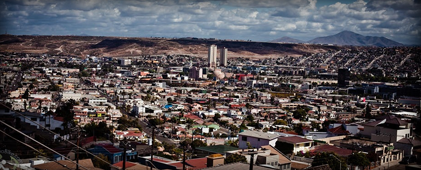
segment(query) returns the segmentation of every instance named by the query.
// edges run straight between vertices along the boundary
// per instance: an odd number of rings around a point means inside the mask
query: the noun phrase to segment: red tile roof
[[[117,148],[110,144],[97,144],[97,145],[102,147],[106,150],[111,153],[115,153],[122,152],[121,150]]]
[[[348,156],[352,154],[352,150],[342,148],[334,147],[336,146],[326,145],[318,145],[320,146],[316,146],[314,150],[311,151],[316,152],[333,152],[339,155],[340,156]]]
[[[278,140],[279,141],[290,143],[296,144],[297,143],[305,143],[312,142],[312,140],[310,140],[300,137],[296,136],[292,136],[290,137],[279,137]]]
[[[81,139],[81,144],[82,146],[91,142],[94,142],[95,140],[95,136],[90,136],[92,137],[88,137],[82,140]]]
[[[203,158],[191,159],[185,161],[190,165],[193,166],[192,169],[202,169],[207,167],[207,158],[205,157],[206,158]]]
[[[339,135],[346,134],[350,134],[350,132],[344,129],[342,125],[334,128],[329,129],[328,131],[333,134]]]
[[[125,166],[126,164],[126,168],[128,168],[136,165],[136,164],[129,162],[126,161]],[[114,166],[121,167],[122,169],[123,165],[123,161],[121,161],[112,165]]]
[[[201,119],[201,118],[195,115],[184,115],[185,118],[189,118],[194,120],[198,119],[197,120]]]

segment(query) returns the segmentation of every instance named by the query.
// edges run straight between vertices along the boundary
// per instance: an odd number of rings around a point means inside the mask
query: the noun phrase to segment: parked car
[[[412,163],[416,161],[416,156],[414,155],[410,155],[412,156],[407,156],[402,159],[399,163],[402,164],[407,164]]]

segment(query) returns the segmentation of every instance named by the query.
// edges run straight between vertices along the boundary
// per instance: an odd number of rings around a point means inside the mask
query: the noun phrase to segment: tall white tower
[[[217,63],[217,47],[216,45],[212,45],[209,47],[208,58],[209,67],[216,67]]]
[[[224,47],[224,48],[221,49],[220,54],[220,66],[227,66],[227,57],[228,49]]]

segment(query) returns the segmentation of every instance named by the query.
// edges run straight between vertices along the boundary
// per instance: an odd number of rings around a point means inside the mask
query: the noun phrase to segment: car
[[[399,163],[402,164],[408,164],[412,163],[416,161],[416,156],[414,155],[410,155],[412,156],[407,156],[402,159]]]

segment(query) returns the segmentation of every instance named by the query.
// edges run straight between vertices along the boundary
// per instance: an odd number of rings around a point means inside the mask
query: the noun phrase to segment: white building
[[[136,106],[134,105],[138,106],[142,106],[144,105],[144,101],[143,100],[139,98],[140,99],[126,99],[125,102],[126,107],[128,105],[132,107]]]
[[[72,99],[76,101],[80,101],[82,98],[82,94],[80,93],[68,92],[64,92],[63,91],[61,100],[64,101],[70,100]]]
[[[119,59],[118,63],[122,66],[126,66],[131,65],[131,59],[127,59],[121,58],[123,59]]]
[[[290,136],[286,137],[280,137],[279,136],[278,141],[290,144],[294,145],[293,146],[293,153],[296,153],[301,151],[305,152],[310,151],[312,146],[313,146],[313,141],[305,138],[304,137],[294,136]]]
[[[275,147],[277,139],[280,136],[276,134],[270,134],[265,132],[251,131],[245,131],[243,132],[238,134],[239,136],[239,148],[242,149],[248,149],[247,142],[249,142],[253,148],[260,148],[265,145],[270,145],[274,147]]]
[[[227,66],[227,59],[228,61],[227,57],[228,49],[224,47],[225,48],[221,49],[220,54],[220,66]]]
[[[209,48],[208,55],[208,59],[209,67],[211,67],[215,68],[217,64],[217,46],[215,45],[211,45]]]
[[[359,132],[363,137],[367,137],[376,142],[393,143],[395,143],[400,140],[404,138],[408,138],[412,137],[410,131],[410,124],[408,124],[408,122],[403,121],[399,118],[395,117],[391,115],[386,115],[379,119],[379,120],[362,124],[364,126],[364,130]]]
[[[107,99],[103,97],[99,98],[95,98],[89,99],[89,103],[91,104],[100,105],[98,104],[103,104],[107,103]]]

